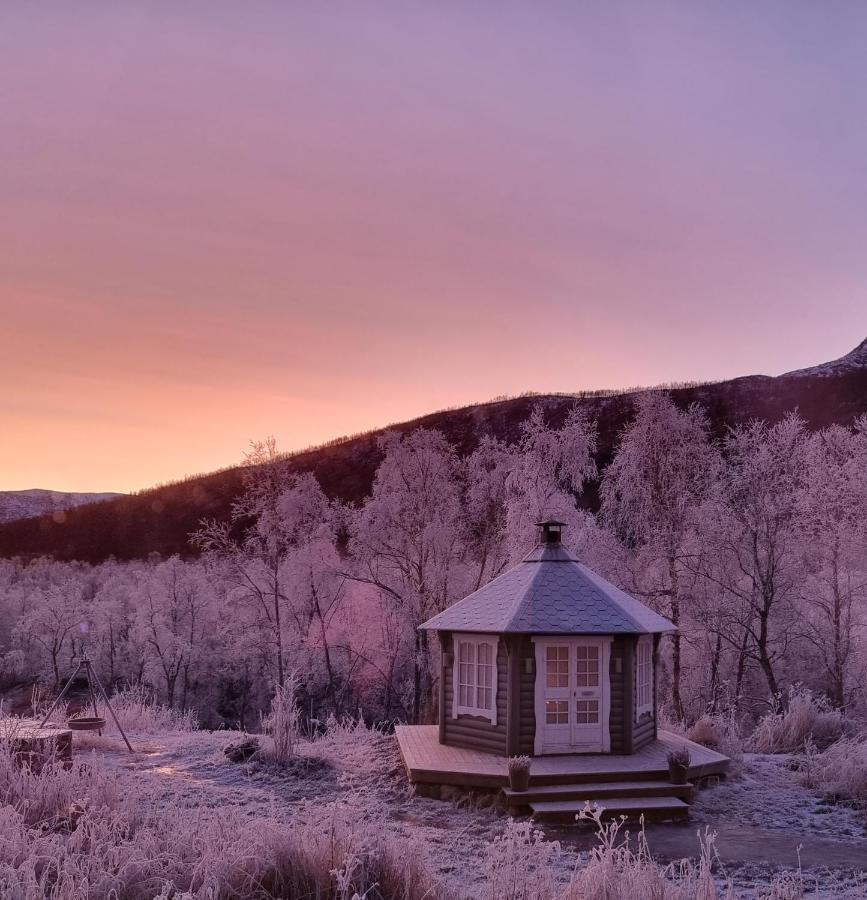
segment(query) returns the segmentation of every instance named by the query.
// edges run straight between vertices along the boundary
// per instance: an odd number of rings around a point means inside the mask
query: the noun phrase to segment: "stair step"
[[[685,820],[689,813],[689,805],[675,796],[663,796],[661,797],[634,797],[603,799],[589,798],[590,805],[604,808],[603,818],[611,818],[623,815],[631,819],[636,819],[643,814],[646,821],[672,819]],[[587,800],[553,800],[531,802],[529,806],[537,820],[550,823],[574,823],[578,813],[585,809]]]
[[[508,787],[502,789],[503,794],[512,805],[526,806],[535,801],[562,800],[577,800],[633,797],[677,796],[687,802],[691,800],[693,789],[691,785],[673,785],[670,781],[630,781],[588,784],[566,784],[530,786],[527,791],[517,792]]]

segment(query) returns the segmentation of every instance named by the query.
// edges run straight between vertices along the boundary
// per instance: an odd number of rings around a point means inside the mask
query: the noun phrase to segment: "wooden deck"
[[[658,740],[632,755],[580,754],[533,757],[531,765],[531,785],[575,784],[601,782],[668,779],[667,752],[684,746],[689,750],[691,758],[689,777],[692,781],[712,775],[726,775],[730,760],[723,755],[672,733],[660,731]],[[507,757],[439,744],[437,726],[414,726],[402,725],[395,729],[400,750],[410,783],[421,785],[451,785],[461,787],[498,788],[508,784]]]

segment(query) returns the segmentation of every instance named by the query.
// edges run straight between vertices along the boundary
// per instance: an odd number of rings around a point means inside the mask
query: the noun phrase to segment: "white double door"
[[[536,652],[536,727],[535,750],[537,754],[547,753],[606,752],[610,750],[609,718],[610,714],[610,687],[609,682],[610,638],[571,637],[567,638],[535,638]]]

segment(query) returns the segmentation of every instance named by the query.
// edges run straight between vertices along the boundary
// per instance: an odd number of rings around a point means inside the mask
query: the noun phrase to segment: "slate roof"
[[[564,634],[642,634],[672,632],[677,630],[671,622],[610,583],[582,564],[560,544],[538,546],[516,566],[421,625],[421,629],[489,633]]]

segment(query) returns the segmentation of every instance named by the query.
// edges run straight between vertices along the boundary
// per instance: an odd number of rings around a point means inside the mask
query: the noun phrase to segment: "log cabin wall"
[[[512,638],[518,643],[519,676],[518,680],[519,688],[519,732],[518,751],[521,755],[534,756],[534,749],[536,720],[535,719],[535,691],[536,669],[535,648],[529,636],[525,635],[516,635]]]
[[[498,636],[496,665],[497,679],[496,692],[497,724],[493,725],[485,718],[462,714],[455,718],[453,714],[454,678],[454,644],[451,633],[441,633],[442,649],[442,707],[440,711],[440,733],[442,742],[446,744],[503,755],[507,753],[508,670],[508,657],[505,635]]]
[[[609,669],[610,699],[610,718],[609,722],[610,738],[610,752],[614,754],[621,754],[631,752],[629,745],[630,734],[625,722],[626,694],[624,676],[627,669],[630,650],[628,638],[616,637],[612,642]]]

